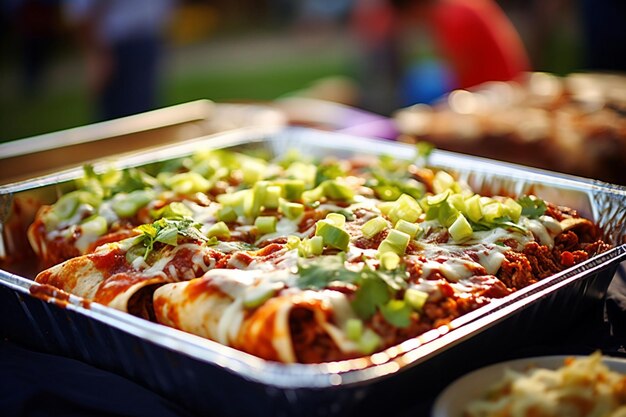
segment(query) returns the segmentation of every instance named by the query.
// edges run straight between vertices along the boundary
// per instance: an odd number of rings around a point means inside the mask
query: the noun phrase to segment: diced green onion
[[[344,226],[346,221],[346,217],[343,215],[339,213],[331,213],[327,214],[326,219],[327,220],[334,225],[338,227],[342,227]]]
[[[318,256],[322,254],[324,247],[324,242],[322,236],[315,236],[311,238],[299,241],[297,246],[298,250],[298,256],[305,257]]]
[[[230,237],[230,231],[227,225],[222,221],[221,221],[214,224],[210,227],[206,233],[207,237],[215,237],[226,238]]]
[[[299,200],[301,197],[305,189],[305,185],[304,181],[295,179],[288,179],[286,180],[281,180],[274,183],[282,188],[282,196],[286,199],[290,201]]]
[[[52,210],[58,218],[62,219],[66,219],[71,217],[75,212],[79,204],[79,200],[77,192],[71,192],[60,197],[58,201],[54,205]]]
[[[416,311],[421,312],[425,303],[429,297],[428,293],[416,289],[410,288],[405,291],[404,298],[407,304],[412,307]]]
[[[404,219],[400,219],[396,224],[394,228],[398,230],[408,234],[411,238],[412,239],[414,239],[421,230],[421,228],[418,223],[412,223],[405,220]]]
[[[462,210],[468,219],[474,222],[478,222],[482,217],[482,211],[480,201],[480,197],[477,193],[471,197],[465,200],[465,208],[466,209]]]
[[[260,216],[256,218],[254,225],[262,235],[263,234],[274,233],[276,230],[277,218],[273,216]]]
[[[380,185],[373,187],[374,190],[381,200],[388,201],[394,201],[398,199],[402,192],[397,186],[393,185],[389,185],[385,184],[386,185]]]
[[[449,227],[452,225],[459,215],[459,211],[446,202],[445,202],[438,206],[437,220],[444,226]]]
[[[122,180],[124,170],[122,171],[113,167],[108,167],[99,177],[101,184],[106,187],[113,187]]]
[[[320,185],[315,188],[310,190],[304,191],[301,196],[304,203],[306,204],[310,204],[320,200],[324,197],[324,189],[322,185]]]
[[[173,202],[158,210],[152,211],[151,214],[154,219],[166,218],[171,219],[180,219],[184,217],[189,217],[193,215],[193,212],[186,206],[180,202]]]
[[[286,245],[287,249],[292,250],[298,248],[301,242],[300,238],[296,236],[291,235],[287,237],[287,241]]]
[[[221,194],[217,196],[217,201],[224,207],[231,207],[235,211],[238,216],[245,215],[245,206],[247,202],[249,206],[250,201],[252,198],[252,193],[250,189],[245,189],[229,194]]]
[[[453,194],[448,197],[447,201],[451,206],[460,211],[463,211],[465,208],[465,199],[463,195],[461,194]]]
[[[318,256],[322,254],[324,245],[324,240],[322,236],[315,236],[309,239],[308,240],[308,248],[310,253],[314,256]]]
[[[401,256],[405,253],[407,246],[411,239],[411,237],[407,234],[398,230],[392,229],[387,236],[381,243],[378,248],[379,252],[383,253],[391,251]]]
[[[347,251],[350,239],[350,235],[344,230],[338,227],[326,220],[317,221],[315,236],[321,236],[325,245],[345,251]]]
[[[119,194],[112,200],[112,208],[119,217],[131,217],[135,215],[139,209],[143,207],[154,199],[154,192],[146,190],[137,190],[127,194]]]
[[[266,200],[269,183],[268,181],[258,181],[252,189],[251,197],[248,197],[244,202],[244,209],[247,217],[256,217],[260,212]]]
[[[336,180],[326,180],[319,185],[323,187],[324,194],[328,199],[333,200],[339,200],[346,201],[351,200],[354,196],[354,192],[351,188],[344,184]]]
[[[81,227],[82,235],[96,236],[100,236],[106,233],[108,229],[107,221],[104,217],[96,215],[91,217],[87,219],[80,225]]]
[[[378,208],[381,212],[382,214],[387,215],[388,215],[391,210],[394,206],[395,204],[395,200],[394,202],[388,201],[384,202],[382,202],[378,204]]]
[[[198,192],[206,192],[211,186],[211,182],[196,172],[186,172],[184,173],[176,174],[169,177],[165,180],[164,185],[179,194],[188,194]]]
[[[363,332],[361,339],[357,342],[359,350],[363,353],[367,355],[372,353],[378,349],[382,342],[382,340],[379,335],[372,330],[367,327]]]
[[[410,236],[408,234],[398,230],[393,229],[392,231],[391,229],[385,240],[389,240],[392,244],[397,245],[400,247],[406,247],[408,244],[410,240]]]
[[[522,206],[514,200],[510,198],[508,198],[504,201],[503,206],[505,214],[509,216],[513,222],[518,222],[522,212]]]
[[[286,201],[288,200],[281,199],[280,201],[279,208],[280,212],[289,219],[292,220],[296,219],[301,216],[304,212],[304,208],[303,204]]]
[[[472,236],[473,231],[471,226],[467,220],[460,212],[453,224],[449,227],[448,231],[454,240],[458,242],[466,240]]]
[[[241,165],[241,168],[243,176],[243,182],[249,185],[254,184],[263,178],[266,168],[266,164],[260,160],[256,158],[247,158],[244,164]]]
[[[382,216],[378,216],[369,220],[361,226],[361,230],[364,236],[368,238],[372,238],[389,226],[387,222]]]
[[[268,300],[273,297],[276,292],[276,288],[270,285],[264,285],[262,284],[255,287],[247,288],[244,294],[243,301],[243,306],[246,308],[254,308],[258,307]]]
[[[66,194],[59,198],[59,199],[53,206],[51,211],[59,220],[67,219],[74,215],[78,207],[81,203],[89,205],[93,207],[98,207],[101,202],[101,197],[88,191],[78,190]]]
[[[315,184],[315,180],[317,172],[317,167],[313,164],[297,161],[292,163],[291,163],[285,172],[286,176],[292,179],[297,179],[302,181],[305,183],[305,187],[313,187]]]
[[[459,188],[456,182],[452,176],[448,173],[444,171],[438,171],[435,175],[433,182],[433,188],[436,193],[441,193],[447,190],[459,191],[457,189]]]
[[[355,318],[351,318],[346,321],[345,327],[346,335],[350,340],[357,342],[360,340],[363,334],[363,330],[364,326],[362,320]]]
[[[274,209],[278,208],[279,204],[279,200],[281,196],[281,186],[271,185],[267,187],[267,192],[263,206],[268,209]]]
[[[380,264],[383,269],[389,271],[395,270],[399,266],[401,258],[398,254],[392,251],[386,251],[388,252],[383,252],[379,254]]]
[[[219,194],[216,198],[218,202],[224,206],[228,206],[232,207],[243,204],[244,195],[247,194],[249,190],[241,190],[234,193],[226,194]]]
[[[497,218],[504,216],[504,210],[503,205],[499,202],[491,199],[491,202],[482,206],[481,208],[483,215],[483,219],[487,222],[493,222]]]
[[[228,222],[234,222],[238,219],[238,215],[236,211],[233,207],[229,206],[224,206],[217,211],[216,216],[219,221]]]
[[[409,326],[411,322],[410,317],[412,309],[404,300],[399,300],[391,299],[387,304],[380,306],[380,310],[383,316],[387,322],[397,327],[404,328]]]
[[[445,191],[439,193],[431,196],[427,196],[426,201],[427,205],[430,206],[436,206],[447,200],[448,198],[451,194],[449,190],[445,190]]]
[[[414,223],[419,217],[422,212],[422,210],[417,201],[412,197],[407,194],[403,194],[396,201],[387,215],[393,221],[394,225],[401,219]]]

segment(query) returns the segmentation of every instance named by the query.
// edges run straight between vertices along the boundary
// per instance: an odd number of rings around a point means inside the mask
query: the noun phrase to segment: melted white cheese
[[[525,219],[524,225],[535,237],[539,242],[541,244],[552,248],[554,244],[553,238],[548,231],[548,230],[541,221],[533,219]]]
[[[183,200],[182,202],[185,206],[191,210],[193,214],[192,216],[196,222],[204,224],[215,223],[216,219],[215,215],[220,206],[219,204],[213,203],[207,206],[197,204],[197,203],[187,200]]]
[[[88,234],[82,234],[75,242],[75,246],[80,252],[81,253],[85,253],[90,245],[97,240],[99,236]]]
[[[539,220],[544,226],[552,236],[556,236],[561,233],[563,229],[560,223],[555,219],[549,216],[544,215],[539,217]]]
[[[239,333],[244,317],[243,304],[241,298],[236,298],[232,303],[225,308],[220,317],[217,325],[216,340],[225,345],[230,345],[230,341],[234,341]]]
[[[218,244],[214,246],[215,250],[226,254],[229,253],[235,252],[241,250],[241,246],[236,242],[219,242]]]
[[[171,253],[170,255],[162,257],[163,258],[159,259],[152,265],[143,271],[146,274],[161,274],[165,275],[163,271],[168,263],[172,260],[174,256]]]
[[[449,280],[455,282],[456,282],[462,279],[470,277],[474,274],[473,269],[481,266],[475,262],[463,259],[457,258],[450,258],[441,264],[440,263],[439,272]]]
[[[490,250],[482,251],[478,252],[479,264],[483,266],[488,274],[495,275],[500,268],[502,263],[505,258],[503,251],[508,250],[505,248],[501,248],[501,251],[494,248],[494,250]]]
[[[168,271],[170,275],[173,279],[178,281],[179,279],[178,274],[174,265],[172,264],[170,264],[168,268]]]
[[[286,363],[292,363],[296,362],[296,357],[293,348],[289,326],[289,315],[293,306],[291,302],[283,302],[276,311],[274,322],[274,330],[271,341],[272,345],[277,353],[280,360]]]
[[[110,199],[109,201],[105,201],[99,206],[98,210],[98,214],[106,219],[108,225],[112,224],[119,220],[119,217],[112,207],[112,202]]]
[[[211,269],[213,269],[216,263],[215,259],[211,258],[209,258],[209,265],[206,264],[205,259],[205,254],[203,251],[199,251],[193,255],[192,260],[193,264],[200,267],[201,268],[203,272],[205,272]]]
[[[286,217],[282,217],[276,224],[276,232],[266,234],[261,236],[256,242],[257,245],[263,242],[281,237],[285,237],[291,235],[301,237],[301,238],[306,236],[298,233],[300,218],[293,220]]]

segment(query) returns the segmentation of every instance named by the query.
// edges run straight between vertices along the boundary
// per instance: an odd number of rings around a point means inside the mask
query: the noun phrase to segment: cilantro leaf
[[[145,247],[144,258],[147,258],[149,254],[153,251],[155,242],[158,242],[173,246],[178,245],[178,237],[180,236],[204,242],[208,242],[210,240],[199,231],[200,224],[187,216],[186,218],[173,220],[173,219],[162,218],[151,224],[144,224],[134,229],[141,233],[137,240],[136,244],[140,244]]]
[[[522,215],[532,219],[538,218],[544,214],[547,208],[545,202],[539,198],[527,196],[524,196],[516,201],[522,206]]]
[[[113,195],[123,192],[128,193],[136,190],[140,190],[154,187],[157,183],[155,179],[147,174],[133,168],[123,170],[121,179],[115,184],[109,192]]]
[[[363,270],[359,273],[359,277],[356,282],[359,286],[352,303],[352,307],[360,318],[367,320],[380,308],[383,313],[383,308],[393,297],[397,292],[407,287],[406,279],[408,276],[404,269],[397,269],[393,271],[384,271],[371,269],[366,265]],[[399,318],[397,322],[405,323]],[[398,324],[389,322],[397,326]]]
[[[155,219],[165,218],[172,219],[180,220],[186,217],[192,216],[194,213],[181,202],[173,202],[157,210],[151,211],[151,216]]]
[[[391,172],[387,172],[380,170],[372,170],[372,176],[373,178],[367,181],[365,185],[373,189],[379,199],[386,201],[394,201],[403,194],[407,194],[416,199],[420,198],[425,194],[425,186],[414,179],[408,177],[407,171],[400,174],[395,174]]]
[[[522,233],[526,233],[527,231],[525,228],[514,222],[512,220],[509,216],[503,216],[497,218],[490,222],[482,220],[478,222],[470,222],[471,226],[474,231],[486,231],[491,230],[495,228],[500,228],[517,231]]]
[[[374,272],[370,274],[366,274],[360,278],[360,286],[356,292],[354,300],[352,302],[352,306],[358,316],[364,319],[369,319],[376,311],[378,307],[387,303],[390,299],[390,295],[388,287],[386,283],[378,277]]]
[[[333,162],[331,163],[325,163],[319,166],[316,173],[315,182],[315,187],[327,180],[332,180],[346,175],[346,172],[342,169],[338,163]]]
[[[380,306],[380,310],[383,316],[387,322],[397,327],[405,328],[410,325],[410,317],[412,312],[412,308],[403,300],[390,300],[387,304]]]
[[[371,271],[374,273],[392,290],[397,291],[407,288],[407,281],[408,275],[404,267],[400,267],[390,271],[380,271],[382,270]]]
[[[397,292],[406,288],[406,271],[402,269],[391,271],[385,271],[375,270],[365,265],[361,271],[353,271],[345,268],[345,254],[341,253],[337,255],[325,256],[311,260],[300,260],[299,265],[299,274],[297,285],[303,289],[320,289],[328,287],[331,282],[338,281],[359,285],[351,304],[353,309],[360,318],[367,320],[379,309],[383,309]],[[389,317],[388,321],[399,328],[408,325],[410,309],[391,304],[384,310]]]
[[[310,260],[300,260],[298,266],[298,271],[299,275],[297,283],[298,287],[305,289],[319,289],[326,288],[332,281],[338,281],[351,283],[355,282],[358,276],[358,272],[345,269],[345,254],[341,253],[336,255],[328,256],[324,256]]]

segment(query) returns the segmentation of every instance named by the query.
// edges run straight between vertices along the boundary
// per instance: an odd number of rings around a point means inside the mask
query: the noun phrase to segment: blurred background
[[[486,80],[480,77],[503,78],[520,71],[537,70],[563,75],[584,69],[618,71],[626,69],[625,5],[621,0],[502,0],[498,1],[288,0],[3,0],[0,14],[0,142],[72,127],[201,98],[218,101],[261,102],[296,94],[328,99],[389,116],[397,108],[417,103],[429,103],[451,89]],[[480,4],[487,8],[485,20],[492,20],[497,50],[506,52],[500,73],[490,74],[485,70],[501,65],[490,56],[462,56],[459,38],[481,43],[479,34],[462,32],[463,23],[446,21],[441,15],[446,9],[439,4]],[[455,60],[477,60],[477,65],[464,80],[463,70]],[[460,10],[456,15],[461,21],[468,12]]]

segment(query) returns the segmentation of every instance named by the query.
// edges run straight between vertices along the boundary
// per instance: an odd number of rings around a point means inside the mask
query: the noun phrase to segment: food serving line
[[[624,258],[623,244],[606,257],[600,257],[558,280],[559,292],[546,286],[482,317],[465,320],[460,328],[436,341],[444,350],[439,354],[433,341],[417,349],[406,349],[406,363],[418,359],[420,372],[397,372],[395,362],[382,363],[367,375],[363,373],[334,378],[332,374],[303,372],[312,384],[306,394],[285,388],[285,384],[297,380],[297,373],[267,367],[267,384],[251,384],[245,376],[245,363],[240,365],[244,371],[238,379],[210,370],[193,375],[194,360],[165,352],[181,348],[179,340],[163,337],[169,343],[154,347],[155,338],[138,344],[123,333],[125,319],[115,312],[110,315],[121,327],[115,331],[87,324],[89,312],[62,311],[52,304],[44,304],[16,290],[20,283],[5,276],[0,313],[2,317],[2,381],[11,393],[4,401],[9,410],[35,410],[52,415],[189,415],[195,411],[211,414],[211,401],[181,400],[182,387],[173,387],[174,395],[162,389],[185,380],[181,374],[200,384],[205,383],[200,377],[219,378],[224,399],[214,410],[246,410],[245,406],[227,402],[237,400],[262,405],[260,398],[275,398],[279,406],[255,410],[258,415],[285,414],[336,415],[355,414],[377,415],[390,408],[394,415],[426,415],[439,391],[456,377],[470,370],[501,360],[534,355],[588,353],[598,349],[609,355],[623,355],[626,342],[626,278],[621,268],[611,281],[618,260]],[[61,170],[66,162],[72,164],[120,153],[131,155],[139,148],[175,141],[185,144],[188,139],[214,132],[230,132],[214,137],[221,141],[267,138],[275,145],[285,141],[295,141],[305,147],[313,138],[324,138],[311,151],[349,153],[359,148],[358,139],[311,131],[284,132],[282,127],[287,121],[281,112],[260,106],[216,105],[209,102],[185,104],[188,117],[181,107],[161,110],[98,126],[89,126],[68,132],[62,132],[22,143],[33,144],[33,148],[12,145],[0,149],[3,160],[2,183]],[[581,204],[589,211],[613,213],[613,217],[605,219],[603,226],[613,228],[619,243],[623,243],[623,215],[618,204],[624,202],[624,189],[529,170],[528,181],[539,180],[562,188],[572,205]],[[355,131],[364,126],[377,130],[378,136],[394,136],[388,120],[347,108],[337,108],[359,123],[326,123],[325,129]],[[503,176],[511,167],[495,164],[491,172],[487,162],[442,154],[438,162],[468,170],[475,180],[490,183],[492,174]],[[366,385],[377,376],[394,382],[372,389],[342,389],[352,378],[355,385]],[[362,139],[363,143],[400,153],[404,150],[389,143]],[[210,357],[212,367],[231,366],[229,355]],[[68,331],[75,336],[86,332],[99,341],[95,345],[64,335]],[[147,371],[145,366],[167,360],[166,369]],[[320,126],[320,120],[300,120],[296,123]],[[524,171],[518,169],[516,180],[507,184],[517,186]],[[34,161],[43,161],[36,172],[29,171]],[[126,357],[111,358],[112,352],[127,352]],[[485,348],[495,341],[501,347],[496,350]],[[581,195],[604,201],[580,201]],[[148,390],[146,386],[162,392],[168,399]],[[32,323],[45,320],[46,326],[38,328]],[[318,408],[305,409],[319,401],[323,404]],[[256,125],[249,132],[241,127],[251,124]],[[190,397],[199,393],[189,386]],[[6,193],[2,208],[9,207]],[[272,388],[271,380],[283,381]],[[602,297],[609,284],[607,301]],[[130,378],[126,379],[109,371],[120,373]],[[566,315],[576,316],[574,324]],[[485,171],[471,174],[477,167]],[[112,348],[108,353],[102,348],[108,345]],[[218,389],[214,378],[209,384]],[[47,350],[61,355],[38,352]],[[106,146],[117,142],[121,147]],[[50,336],[51,342],[41,344]]]

